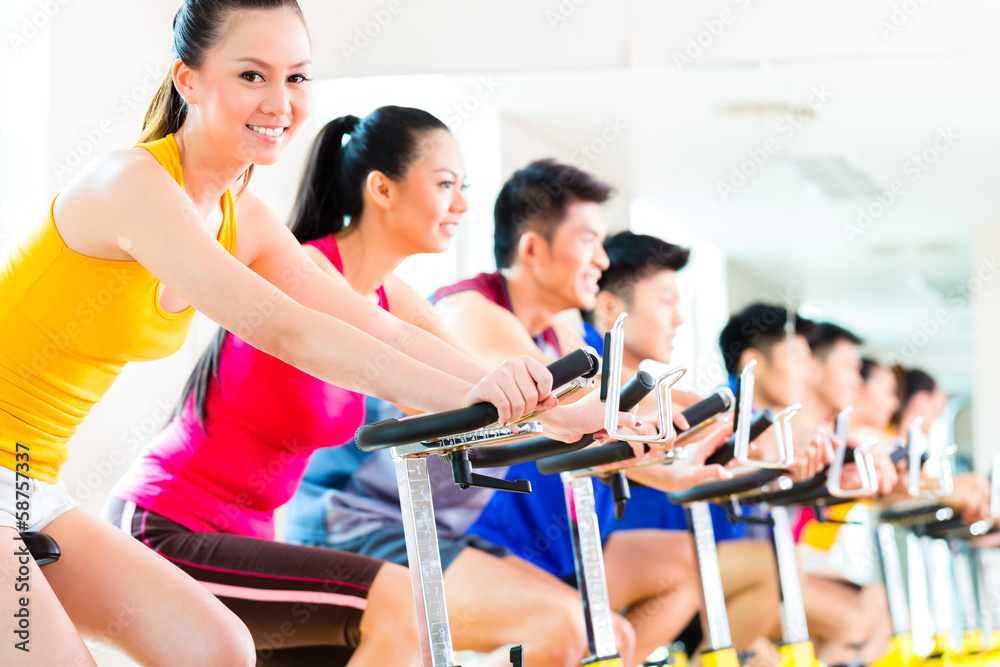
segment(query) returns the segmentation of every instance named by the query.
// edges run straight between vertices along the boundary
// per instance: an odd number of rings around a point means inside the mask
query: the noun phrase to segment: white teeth
[[[262,135],[274,137],[279,136],[283,134],[285,128],[277,128],[273,129],[248,125],[250,129]]]

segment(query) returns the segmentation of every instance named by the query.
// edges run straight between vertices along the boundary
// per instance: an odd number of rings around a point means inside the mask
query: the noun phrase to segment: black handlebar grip
[[[629,442],[613,442],[591,449],[578,451],[568,454],[546,458],[538,462],[538,469],[543,474],[556,474],[569,470],[578,470],[586,468],[620,462],[635,458],[635,453]],[[712,418],[728,409],[732,402],[732,396],[728,389],[723,389],[687,408],[683,413],[692,429],[708,419]]]
[[[667,496],[669,501],[674,504],[681,505],[699,501],[708,501],[754,490],[787,473],[783,470],[771,469],[761,469],[750,474],[737,477],[731,479],[701,484],[686,490],[668,493]]]
[[[599,371],[599,357],[593,348],[586,347],[574,351],[551,363],[547,367],[553,378],[553,390],[578,378],[593,378]]]
[[[692,429],[696,427],[700,424],[714,417],[727,411],[735,400],[729,388],[721,388],[708,397],[687,408],[682,413]]]
[[[604,342],[602,358],[602,367],[600,383],[600,394],[599,399],[602,404],[607,401],[609,382],[610,360],[611,336],[610,332],[606,332],[604,338]]]
[[[362,451],[369,452],[394,446],[442,438],[474,431],[494,423],[498,416],[496,408],[490,403],[479,403],[467,407],[439,413],[399,419],[391,419],[363,426],[356,432],[355,443]],[[553,378],[553,388],[566,384],[579,377],[592,377],[598,370],[598,357],[591,348],[584,348],[575,351],[547,366]]]
[[[751,443],[765,431],[773,425],[776,415],[773,409],[765,407],[756,415],[751,423],[749,437]],[[736,434],[734,434],[725,445],[722,446],[706,459],[705,464],[710,465],[714,464],[721,465],[726,465],[735,457],[735,450]]]
[[[538,460],[542,458],[567,454],[584,448],[594,441],[593,434],[587,434],[574,443],[566,443],[549,438],[541,437],[505,445],[478,447],[469,450],[469,457],[473,468],[482,468],[508,466]],[[644,371],[640,371],[622,388],[620,396],[620,405],[622,410],[630,410],[652,391],[655,385],[654,377]]]
[[[900,462],[907,461],[909,456],[909,450],[907,445],[896,447],[889,455],[891,462],[895,465],[899,464]]]
[[[571,470],[577,470],[624,461],[636,457],[631,445],[627,442],[616,441],[591,449],[586,449],[559,456],[546,457],[537,462],[537,469],[543,474],[549,475]]]

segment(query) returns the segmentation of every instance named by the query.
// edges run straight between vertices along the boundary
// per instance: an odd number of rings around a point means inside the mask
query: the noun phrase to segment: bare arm
[[[412,287],[395,275],[391,275],[384,285],[392,313],[408,324],[412,325],[445,342],[459,352],[452,355],[454,363],[442,368],[459,377],[475,382],[487,373],[486,368],[473,348],[468,345],[451,330],[443,321],[432,304],[417,293]]]
[[[368,335],[349,324],[299,303],[226,252],[215,240],[191,200],[152,158],[133,151],[119,153],[99,164],[92,176],[73,193],[72,222],[73,228],[108,239],[117,239],[120,247],[141,264],[176,295],[251,344],[326,381],[348,388],[437,411],[455,407],[468,400],[489,400],[496,397],[470,396],[470,383],[437,370]],[[354,309],[353,292],[328,279],[331,294],[344,294],[345,310]],[[301,279],[310,276],[307,269],[301,274],[285,269],[285,282],[316,282]],[[299,250],[300,263],[287,260],[290,268],[314,266]],[[375,329],[378,321],[363,320]]]
[[[705,462],[708,457],[727,441],[732,432],[731,424],[721,424],[710,431],[704,438],[686,447],[692,454],[689,458],[673,464],[649,466],[632,469],[625,472],[628,478],[650,487],[667,492],[683,490],[708,480],[718,480],[731,479],[733,475],[720,465],[706,465]]]
[[[437,309],[442,321],[488,365],[492,365],[505,358],[521,355],[529,356],[545,364],[550,363],[553,359],[543,354],[514,314],[473,291],[467,291],[445,297],[438,304]]]

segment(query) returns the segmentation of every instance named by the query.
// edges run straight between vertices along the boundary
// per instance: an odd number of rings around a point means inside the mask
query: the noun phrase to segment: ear
[[[767,359],[766,355],[762,354],[757,348],[747,348],[741,353],[738,365],[738,371],[737,376],[750,361],[756,361],[758,365],[754,372],[766,371]]]
[[[537,232],[529,230],[524,232],[521,236],[518,243],[517,256],[520,261],[526,266],[532,267],[537,265],[549,256],[549,243]]]
[[[624,312],[624,303],[622,299],[616,295],[608,291],[602,290],[597,294],[594,310],[594,319],[598,329],[602,332],[606,332],[610,330],[621,313]]]
[[[392,208],[396,198],[396,184],[382,172],[378,171],[373,171],[368,174],[365,184],[365,192],[368,200],[375,206],[383,210],[388,210]]]
[[[176,59],[171,68],[171,73],[175,88],[187,104],[197,104],[197,97],[195,93],[194,80],[196,76],[196,72],[189,67],[180,59]]]

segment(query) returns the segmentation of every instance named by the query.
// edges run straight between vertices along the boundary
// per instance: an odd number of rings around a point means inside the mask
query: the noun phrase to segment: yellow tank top
[[[83,419],[102,398],[128,362],[161,359],[179,350],[189,331],[194,312],[193,307],[172,315],[160,309],[158,280],[137,262],[100,259],[82,255],[67,247],[56,228],[52,213],[53,202],[46,220],[19,242],[0,266],[0,465],[12,469],[27,456],[29,476],[51,483],[57,482],[60,466],[68,457],[67,442]],[[182,188],[183,178],[178,148],[172,134],[160,140],[138,145],[150,152]],[[217,239],[232,254],[237,243],[232,194],[227,190],[222,198],[223,222]]]

